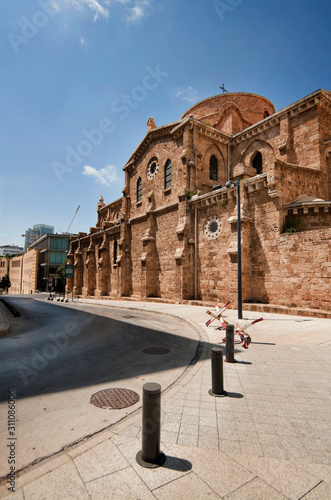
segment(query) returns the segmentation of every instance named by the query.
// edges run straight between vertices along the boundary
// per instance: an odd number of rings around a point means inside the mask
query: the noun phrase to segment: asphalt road
[[[143,384],[151,381],[160,383],[163,390],[170,385],[180,376],[196,354],[199,343],[198,333],[185,322],[167,315],[74,303],[65,304],[30,298],[10,297],[9,302],[17,308],[22,316],[11,319],[11,332],[7,336],[0,338],[0,430],[0,470],[0,477],[8,473],[5,443],[8,437],[7,423],[8,391],[15,390],[16,397],[17,470],[44,457],[52,455],[67,445],[78,441],[118,421],[141,405],[141,400],[129,408],[117,410],[105,410],[90,404],[90,398],[95,392],[108,388],[124,388],[133,390],[141,396]],[[143,354],[143,348],[160,347],[169,349],[169,354]]]

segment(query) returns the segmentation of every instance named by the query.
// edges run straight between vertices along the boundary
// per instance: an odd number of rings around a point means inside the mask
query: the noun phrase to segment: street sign
[[[68,278],[72,278],[73,276],[73,265],[71,264],[66,264],[65,267],[65,277]]]

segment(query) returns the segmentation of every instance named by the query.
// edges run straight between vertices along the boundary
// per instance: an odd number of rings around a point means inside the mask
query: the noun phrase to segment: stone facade
[[[11,282],[11,286],[8,291],[9,294],[26,294],[35,293],[37,288],[39,261],[39,249],[33,249],[35,250],[30,250],[25,254],[8,259],[8,272]]]
[[[10,258],[4,257],[0,257],[0,281],[4,276],[9,275],[9,270]]]
[[[74,266],[74,277],[68,281],[67,290],[83,296],[108,297],[158,298],[180,302],[188,300],[231,302],[234,307],[237,303],[237,187],[224,187],[228,180],[240,179],[241,238],[243,301],[305,308],[330,309],[331,263],[330,259],[331,161],[331,91],[319,90],[277,112],[270,101],[260,96],[244,93],[229,93],[209,98],[193,106],[176,122],[159,127],[149,118],[147,134],[124,166],[125,182],[123,197],[107,205],[101,199],[97,207],[97,224],[88,232],[72,236],[68,259]]]

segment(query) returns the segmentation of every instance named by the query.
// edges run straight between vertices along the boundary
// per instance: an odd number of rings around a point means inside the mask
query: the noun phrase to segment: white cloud
[[[188,88],[181,88],[177,89],[176,93],[176,97],[186,102],[191,103],[197,102],[199,98],[198,95],[198,91],[194,89],[190,86],[186,87]]]
[[[60,7],[58,2],[55,0],[50,0],[48,5],[50,9],[56,12],[59,12],[60,11]]]
[[[141,6],[137,5],[133,7],[128,9],[128,14],[126,18],[129,23],[138,21],[140,19],[145,16],[145,11]]]
[[[104,185],[108,186],[115,181],[119,179],[116,172],[116,167],[113,165],[109,165],[99,170],[86,164],[84,167],[82,174],[94,178],[96,182]]]
[[[109,16],[109,10],[107,7],[109,6],[109,2],[105,1],[103,2],[105,6],[102,5],[100,1],[96,0],[80,0],[81,3],[86,4],[86,5],[94,14],[94,20],[97,20],[100,16],[106,18],[110,17]]]
[[[96,21],[100,18],[108,19],[110,14],[110,7],[116,3],[120,4],[124,14],[124,19],[129,23],[133,23],[138,21],[144,17],[147,13],[147,8],[149,7],[152,0],[50,0],[54,9],[59,12],[68,7],[74,8],[80,11],[89,10],[93,15],[94,21]]]
[[[110,1],[108,0],[58,0],[55,4],[57,7],[57,9],[59,12],[61,7],[70,6],[82,11],[86,8],[90,10],[93,14],[94,20],[95,21],[101,17],[108,19],[109,15],[109,9],[108,9]]]
[[[147,13],[145,8],[148,8],[150,4],[150,0],[137,0],[133,2],[131,1],[133,0],[117,0],[117,1],[126,6],[126,21],[129,23],[133,23],[138,21],[144,17]],[[131,6],[128,5],[131,4]]]
[[[90,47],[90,43],[89,40],[82,36],[81,36],[79,40],[80,45],[84,48],[88,47],[89,45]]]

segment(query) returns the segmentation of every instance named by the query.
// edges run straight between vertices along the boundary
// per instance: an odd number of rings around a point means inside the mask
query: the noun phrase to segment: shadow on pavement
[[[84,306],[84,310],[37,301],[30,299],[16,298],[11,300],[21,313],[21,318],[15,318],[11,333],[1,339],[0,401],[7,400],[7,388],[15,388],[17,398],[26,398],[42,394],[64,391],[131,378],[187,366],[196,360],[202,347],[200,341],[189,338],[192,328],[185,322],[145,311],[141,312],[124,310],[117,314],[124,317],[120,320],[109,317],[114,312],[107,308],[103,311],[108,317],[94,310],[96,306]],[[158,348],[169,349],[170,353],[157,355],[144,354],[142,350],[148,348]],[[145,322],[146,326],[139,326],[135,321]],[[186,331],[186,336],[180,333]]]

